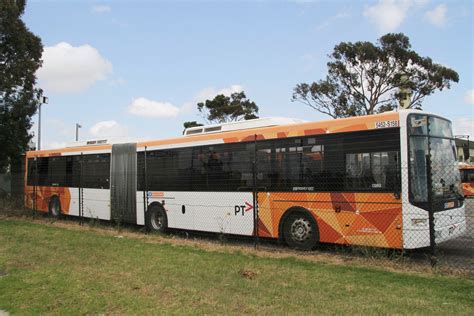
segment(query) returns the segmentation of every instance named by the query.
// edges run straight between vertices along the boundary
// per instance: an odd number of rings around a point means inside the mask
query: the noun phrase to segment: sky
[[[316,121],[329,118],[301,103],[291,101],[293,89],[298,83],[316,81],[324,78],[327,72],[328,55],[339,42],[374,41],[388,32],[401,32],[408,36],[415,51],[457,71],[460,77],[459,83],[453,83],[451,89],[436,92],[424,100],[424,109],[447,117],[453,121],[456,134],[474,134],[474,1],[387,0],[373,1],[313,1],[309,0],[277,1],[40,1],[29,0],[23,20],[30,30],[41,38],[44,46],[43,65],[37,72],[38,84],[50,101],[42,107],[42,148],[57,148],[75,140],[75,123],[82,125],[79,134],[81,140],[125,137],[139,140],[168,138],[181,135],[184,121],[202,121],[195,104],[221,93],[226,95],[243,90],[249,98],[258,104],[260,117],[289,117]],[[32,131],[37,134],[37,117]]]

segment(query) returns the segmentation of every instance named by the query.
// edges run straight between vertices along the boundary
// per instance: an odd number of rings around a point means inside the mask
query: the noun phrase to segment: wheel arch
[[[299,213],[307,215],[314,223],[318,233],[318,239],[320,239],[318,222],[312,212],[305,208],[301,206],[293,206],[291,207],[285,211],[280,219],[278,229],[278,238],[279,242],[284,241],[284,226],[285,222],[290,215]]]
[[[155,207],[159,207],[163,209],[165,212],[166,215],[166,209],[165,209],[163,204],[157,201],[155,201],[149,204],[148,205],[146,211],[148,212],[151,208]]]
[[[162,232],[166,231],[168,227],[168,215],[163,203],[157,202],[159,201],[154,201],[148,205],[145,215],[144,222],[145,227],[147,232],[152,232],[150,220],[151,213],[150,211],[154,208],[159,208],[162,212],[165,218],[165,223],[166,227]]]
[[[52,205],[53,201],[57,201],[59,208],[59,215],[63,214],[62,213],[62,209],[61,200],[59,194],[52,194],[48,199],[48,213],[51,214],[52,214]]]

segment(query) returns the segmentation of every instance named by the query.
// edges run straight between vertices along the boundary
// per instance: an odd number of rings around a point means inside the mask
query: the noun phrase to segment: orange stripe
[[[190,136],[184,136],[162,140],[145,141],[137,143],[137,147],[145,147],[194,142],[201,141],[206,141],[219,139],[226,143],[239,142],[251,138],[258,133],[258,139],[270,139],[281,138],[284,134],[287,137],[292,137],[312,135],[316,135],[324,133],[331,133],[355,131],[375,129],[375,122],[399,120],[399,113],[395,112],[389,112],[380,114],[357,117],[344,118],[315,122],[258,128],[209,134]],[[30,151],[26,153],[27,157],[32,157],[37,156],[41,157],[56,153],[83,152],[102,150],[111,150],[112,146],[110,143],[106,145],[74,147],[68,148],[37,151]]]

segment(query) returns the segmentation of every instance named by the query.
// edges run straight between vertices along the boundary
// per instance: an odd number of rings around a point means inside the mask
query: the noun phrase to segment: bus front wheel
[[[52,197],[49,204],[49,213],[52,217],[56,218],[60,217],[61,213],[61,204],[59,198],[56,196]]]
[[[163,233],[166,231],[167,227],[167,216],[165,211],[164,208],[158,205],[152,205],[148,210],[146,213],[145,223],[147,231],[150,232],[159,232]]]
[[[287,244],[291,247],[295,249],[308,251],[313,249],[318,243],[319,239],[319,233],[316,221],[310,213],[306,211],[299,211],[297,212],[293,212],[289,214],[284,223],[283,230],[285,240]]]

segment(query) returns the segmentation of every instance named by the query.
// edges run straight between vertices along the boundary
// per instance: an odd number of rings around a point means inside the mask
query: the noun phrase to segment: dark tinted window
[[[288,139],[277,139],[258,143],[257,157],[258,165],[258,186],[271,191],[328,191],[388,190],[392,190],[396,184],[393,180],[392,176],[399,173],[398,163],[399,141],[399,129],[385,129],[378,131],[348,133],[333,135],[325,135]],[[366,176],[361,173],[356,175],[351,167],[358,156],[359,161],[367,164],[374,181],[365,185],[363,180],[355,180]],[[366,183],[370,180],[367,175]]]
[[[37,163],[38,181],[38,185],[43,186],[49,186],[51,182],[50,183],[49,164],[49,158],[47,157],[40,157],[42,158],[37,158]]]
[[[80,179],[81,165],[80,167],[81,156],[65,156],[64,159],[65,159],[66,171],[65,186],[68,187],[79,187],[80,185]]]
[[[32,185],[36,185],[37,179],[37,167],[36,160],[33,158],[28,158],[28,168],[27,181],[27,185],[32,186]]]
[[[66,157],[50,157],[49,160],[49,185],[54,186],[66,186]]]
[[[100,188],[107,189],[109,188],[110,168],[110,154],[97,154],[93,155],[83,155],[82,160],[82,186],[85,188]]]
[[[370,153],[354,153],[346,154],[346,188],[353,190],[375,190],[379,189],[394,190],[398,179],[398,152],[374,152]]]
[[[28,176],[27,181],[28,185],[48,186],[69,187],[98,188],[109,188],[110,166],[110,154],[95,155],[48,157],[43,157],[37,158],[36,163],[33,157],[28,159]],[[82,178],[81,175],[81,160],[82,162]]]
[[[148,190],[175,191],[251,191],[253,187],[253,158],[256,152],[256,181],[260,190],[277,191],[327,191],[392,190],[398,185],[399,163],[398,159],[399,145],[399,128],[372,131],[269,140],[259,141],[255,150],[255,142],[226,144],[210,146],[152,151],[147,151],[147,172]],[[143,189],[144,177],[144,152],[138,152],[138,188]],[[368,171],[361,168],[369,164]]]

